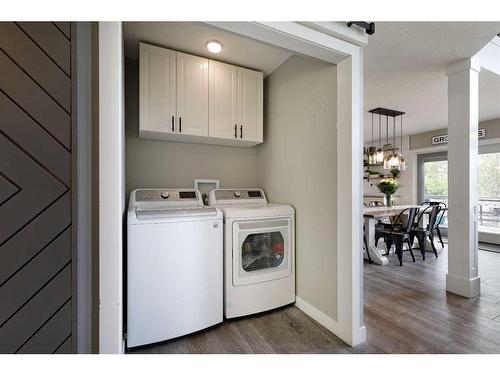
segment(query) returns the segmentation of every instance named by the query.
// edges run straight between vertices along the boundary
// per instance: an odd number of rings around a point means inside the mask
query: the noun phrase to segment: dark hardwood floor
[[[484,251],[479,251],[479,264],[482,296],[472,299],[467,299],[445,292],[445,276],[447,268],[447,251],[446,246],[437,259],[429,252],[425,262],[416,254],[417,260],[414,264],[406,252],[404,266],[400,268],[395,255],[390,255],[390,265],[382,266],[365,264],[365,321],[367,328],[367,342],[354,348],[350,347],[294,306],[287,307],[258,315],[229,321],[217,326],[192,335],[131,351],[131,353],[420,353],[500,353],[500,254]]]

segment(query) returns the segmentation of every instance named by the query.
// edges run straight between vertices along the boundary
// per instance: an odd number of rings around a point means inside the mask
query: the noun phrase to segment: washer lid
[[[292,206],[283,204],[241,204],[239,205],[216,205],[216,207],[222,210],[226,219],[235,218],[256,218],[275,217],[290,216],[294,215],[294,209]]]

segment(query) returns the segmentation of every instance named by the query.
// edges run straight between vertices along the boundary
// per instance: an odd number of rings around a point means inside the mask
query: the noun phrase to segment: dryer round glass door
[[[248,221],[239,221],[233,223],[233,285],[247,285],[282,278],[291,275],[291,222],[289,218],[281,218],[279,219],[271,219]]]

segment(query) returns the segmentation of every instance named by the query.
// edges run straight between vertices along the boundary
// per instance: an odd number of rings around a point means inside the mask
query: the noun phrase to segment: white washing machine
[[[227,319],[261,312],[289,304],[295,302],[295,263],[294,208],[289,205],[268,203],[263,190],[259,189],[217,189],[211,191],[209,195],[209,206],[220,208],[224,215],[224,314]]]
[[[213,207],[204,207],[199,190],[190,189],[139,189],[131,192],[128,214],[127,289],[127,347],[133,347],[165,340],[188,334],[222,322],[223,318],[223,224],[221,211]]]

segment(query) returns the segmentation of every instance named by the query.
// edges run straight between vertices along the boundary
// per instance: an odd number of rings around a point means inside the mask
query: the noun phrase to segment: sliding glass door
[[[418,156],[418,196],[419,204],[426,202],[444,202],[448,207],[448,169],[447,152],[439,152],[441,153],[422,154]],[[443,232],[447,232],[448,220],[446,214],[439,227],[443,228]]]
[[[498,234],[500,235],[500,145],[490,145],[480,148],[478,177],[479,185],[479,231]]]
[[[479,148],[479,156],[478,160],[479,164],[478,174],[479,232],[485,234],[491,234],[500,236],[500,144],[493,145],[484,145]],[[422,154],[418,156],[418,195],[419,203],[427,201],[437,201],[446,203],[448,206],[448,181],[447,177],[448,171],[447,152],[439,152],[441,153]],[[447,228],[447,221],[445,217],[445,219],[440,227]]]

